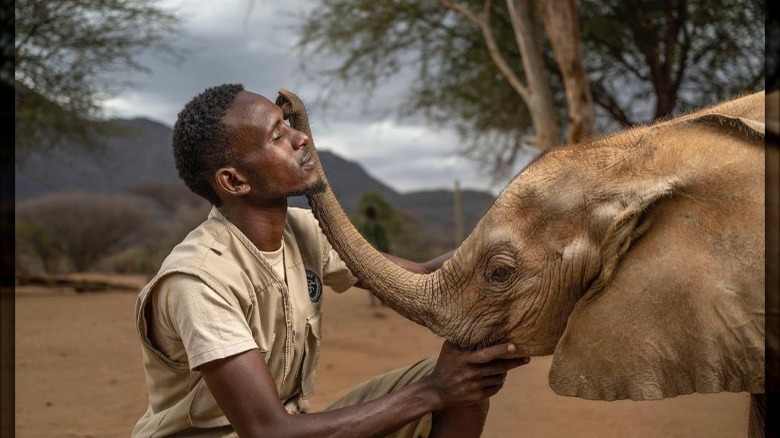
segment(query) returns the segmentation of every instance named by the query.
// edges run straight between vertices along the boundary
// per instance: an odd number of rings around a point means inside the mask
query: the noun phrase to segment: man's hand
[[[446,340],[443,345],[435,368],[429,377],[439,397],[443,407],[470,405],[481,401],[494,395],[502,388],[506,375],[509,370],[529,363],[530,358],[515,356],[516,348],[513,344],[502,344],[475,351],[466,351],[458,349],[455,345]]]

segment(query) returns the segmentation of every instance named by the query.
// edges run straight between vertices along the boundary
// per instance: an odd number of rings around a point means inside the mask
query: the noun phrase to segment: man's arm
[[[200,370],[212,394],[240,437],[272,436],[281,438],[294,437],[353,437],[382,436],[423,415],[446,407],[471,405],[496,394],[502,386],[507,371],[528,362],[527,358],[513,356],[515,349],[513,345],[503,344],[472,352],[462,351],[445,341],[433,373],[399,390],[366,403],[326,412],[301,415],[288,415],[280,401],[273,377],[257,349],[201,365]]]
[[[440,268],[444,263],[452,257],[454,251],[450,251],[426,262],[420,263],[407,260],[399,257],[384,253],[382,253],[385,257],[409,271],[421,274],[428,274],[433,272]]]

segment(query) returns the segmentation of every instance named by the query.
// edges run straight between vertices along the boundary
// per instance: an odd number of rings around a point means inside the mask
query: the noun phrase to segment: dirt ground
[[[16,436],[36,438],[55,437],[128,437],[135,422],[147,408],[147,397],[140,350],[132,319],[135,293],[118,291],[79,294],[67,289],[46,289],[25,286],[16,289]],[[551,358],[533,358],[531,364],[511,372],[503,390],[493,400],[483,437],[744,437],[747,429],[748,394],[734,394],[694,395],[654,402],[598,402],[557,396],[547,386],[547,376]],[[367,292],[353,289],[343,294],[325,293],[322,352],[317,373],[317,394],[312,402],[315,408],[323,407],[360,382],[380,373],[415,362],[419,358],[437,353],[442,340],[384,307],[370,307]]]

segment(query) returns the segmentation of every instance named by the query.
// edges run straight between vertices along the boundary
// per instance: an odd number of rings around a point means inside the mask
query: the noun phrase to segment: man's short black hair
[[[224,84],[206,89],[187,103],[179,113],[173,131],[172,144],[176,167],[180,177],[192,191],[206,199],[215,206],[219,206],[221,201],[209,182],[215,170],[232,162],[234,155],[231,145],[232,135],[222,121],[222,117],[235,99],[236,95],[244,89],[243,84]]]

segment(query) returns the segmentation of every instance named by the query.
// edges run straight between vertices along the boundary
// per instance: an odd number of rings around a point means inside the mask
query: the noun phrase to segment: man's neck
[[[232,223],[261,251],[273,251],[278,249],[283,235],[287,212],[287,199],[276,202],[270,203],[261,207],[250,205],[243,203],[231,205],[224,205],[219,208],[220,212]]]

